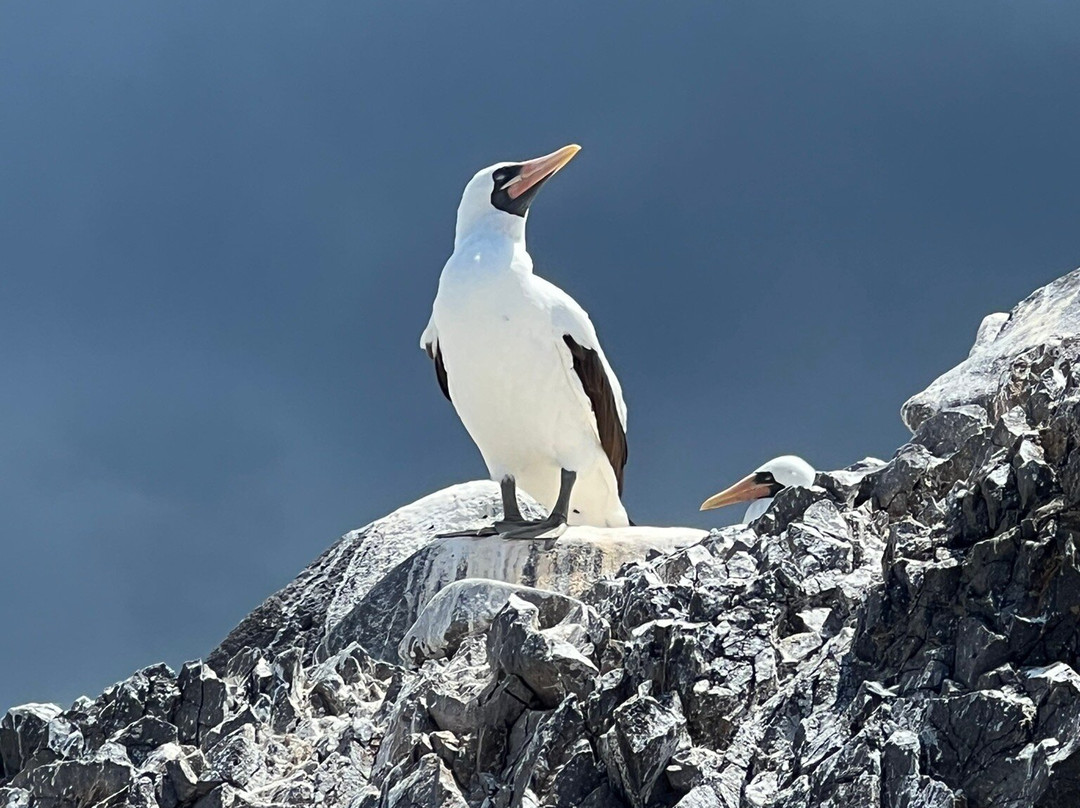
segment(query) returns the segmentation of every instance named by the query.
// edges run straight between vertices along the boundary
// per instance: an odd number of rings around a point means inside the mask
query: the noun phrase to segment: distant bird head
[[[710,497],[701,505],[700,510],[704,511],[742,502],[775,496],[780,490],[790,486],[809,487],[814,483],[815,471],[806,461],[796,456],[788,455],[775,458],[766,463],[754,472],[728,488]]]
[[[571,160],[581,148],[572,143],[548,155],[523,162],[502,162],[481,170],[467,184],[458,208],[457,231],[459,236],[483,224],[514,232],[520,232],[531,202],[545,182]]]

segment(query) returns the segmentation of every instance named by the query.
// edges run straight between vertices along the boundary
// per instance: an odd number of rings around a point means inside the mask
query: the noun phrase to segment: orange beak
[[[507,193],[511,199],[516,199],[538,183],[551,176],[563,167],[579,152],[581,147],[575,144],[570,144],[548,155],[522,163],[522,169],[514,184],[507,189]]]
[[[710,497],[702,503],[699,510],[703,511],[722,507],[727,505],[754,500],[770,496],[770,485],[755,482],[755,474],[751,474],[730,487]]]

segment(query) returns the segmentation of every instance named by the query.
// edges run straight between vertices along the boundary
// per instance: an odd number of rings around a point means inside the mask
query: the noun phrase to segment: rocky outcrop
[[[788,808],[818,806],[1061,808],[1080,804],[1080,302],[1080,273],[1071,273],[984,326],[970,357],[904,406],[914,435],[888,462],[868,459],[841,471],[820,473],[813,488],[786,490],[757,522],[700,535],[679,534],[628,550],[601,530],[587,543],[568,533],[555,542],[433,541],[435,533],[483,524],[498,507],[495,485],[473,483],[436,494],[345,538],[241,624],[208,659],[174,672],[156,665],[71,708],[34,704],[11,709],[0,723],[0,806],[210,806],[333,805],[385,808],[412,806],[519,806]]]
[[[1011,374],[1014,362],[1023,361],[1033,352],[1060,350],[1073,351],[1080,334],[1080,273],[1074,271],[1041,288],[1016,306],[1011,313],[994,313],[985,317],[978,330],[975,343],[967,359],[934,381],[930,386],[907,401],[902,408],[903,421],[914,432],[930,417],[946,409],[966,405],[977,405],[989,411],[993,420],[1001,413],[994,412],[994,399],[998,397]]]
[[[687,528],[634,527],[611,529],[576,526],[568,528],[557,540],[505,540],[496,536],[481,538],[446,538],[433,540],[387,574],[364,595],[347,614],[340,617],[323,644],[331,653],[357,641],[374,655],[388,661],[398,661],[398,645],[430,600],[446,586],[465,578],[487,579],[580,596],[599,578],[616,573],[622,565],[652,553],[668,551],[700,541],[706,532]]]
[[[406,633],[398,647],[398,658],[414,668],[431,659],[441,659],[452,656],[468,637],[485,633],[513,597],[531,604],[537,608],[538,620],[547,628],[563,623],[582,628],[594,637],[606,636],[607,624],[593,609],[575,598],[551,591],[487,579],[466,578],[445,586],[428,602]]]
[[[360,529],[346,534],[303,571],[293,582],[269,598],[242,621],[207,658],[211,664],[221,665],[243,648],[256,647],[272,654],[280,650],[297,649],[309,652],[323,640],[328,630],[347,613],[394,567],[433,540],[440,533],[476,529],[492,523],[502,513],[498,485],[488,481],[473,481],[436,492]],[[519,504],[526,519],[544,515],[542,509],[523,492],[519,492]]]

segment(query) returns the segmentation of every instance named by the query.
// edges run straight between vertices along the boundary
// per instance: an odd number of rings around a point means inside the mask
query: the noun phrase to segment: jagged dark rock
[[[585,627],[590,643],[601,645],[606,644],[607,624],[593,609],[575,598],[555,592],[490,580],[469,578],[458,581],[442,588],[423,609],[398,646],[398,656],[404,663],[415,665],[430,659],[441,659],[454,654],[467,637],[485,633],[513,596],[536,607],[539,627],[549,629],[564,622]]]
[[[498,541],[452,544],[432,542],[435,533],[485,524],[498,509],[496,485],[478,482],[437,493],[344,538],[244,621],[204,662],[188,663],[178,673],[155,665],[69,708],[35,704],[12,708],[0,722],[0,808],[111,806],[358,806],[362,808],[572,806],[587,808],[852,808],[1066,808],[1080,800],[1080,271],[1039,290],[1010,314],[988,317],[969,358],[904,405],[913,438],[888,461],[866,459],[846,469],[819,473],[813,488],[785,490],[757,522],[637,548],[601,541],[583,551],[581,537],[504,549]]]
[[[902,416],[906,425],[916,432],[927,418],[947,408],[968,405],[977,405],[989,410],[994,421],[1003,413],[1000,409],[994,411],[1003,394],[1007,395],[1007,382],[1017,362],[1025,363],[1035,355],[1043,356],[1063,350],[1071,352],[1080,333],[1080,273],[1073,271],[1034,292],[1009,313],[995,313],[987,316],[979,327],[975,343],[967,359],[934,381],[928,388],[912,397],[903,405]],[[1040,400],[1039,390],[1020,391],[1032,404]]]
[[[52,720],[63,711],[58,705],[32,703],[13,708],[0,721],[0,775],[7,779],[13,778],[18,772],[27,767],[36,754],[42,750],[49,750],[48,754],[52,752],[51,735],[50,729]]]
[[[516,676],[546,707],[555,707],[571,694],[584,698],[591,690],[599,671],[595,661],[596,647],[584,626],[566,619],[553,626],[544,627],[541,622],[539,606],[512,595],[493,622],[488,635],[487,648],[490,668],[507,677]]]
[[[599,739],[600,754],[605,763],[610,780],[625,797],[633,808],[644,808],[651,803],[657,782],[678,746],[685,722],[677,696],[669,696],[665,705],[650,696],[639,693],[621,704],[612,715],[611,727]]]

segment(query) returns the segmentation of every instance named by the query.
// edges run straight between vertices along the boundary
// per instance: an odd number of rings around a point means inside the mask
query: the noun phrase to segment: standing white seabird
[[[740,502],[753,501],[744,515],[742,522],[747,524],[765,513],[779,491],[791,486],[808,487],[814,484],[815,472],[811,465],[798,456],[786,455],[770,460],[754,472],[728,488],[708,498],[700,507],[701,511],[713,509]]]
[[[565,292],[533,273],[533,263],[526,249],[525,228],[529,206],[543,183],[573,158],[581,147],[571,144],[549,155],[521,163],[499,163],[477,173],[466,186],[458,209],[454,249],[442,272],[432,314],[420,342],[434,362],[439,385],[480,450],[492,478],[501,482],[504,517],[493,530],[508,538],[531,538],[549,534],[564,525],[626,526],[629,520],[620,499],[626,456],[626,410],[621,387],[606,358],[587,313]],[[516,484],[551,511],[545,520],[523,520],[516,502]]]

